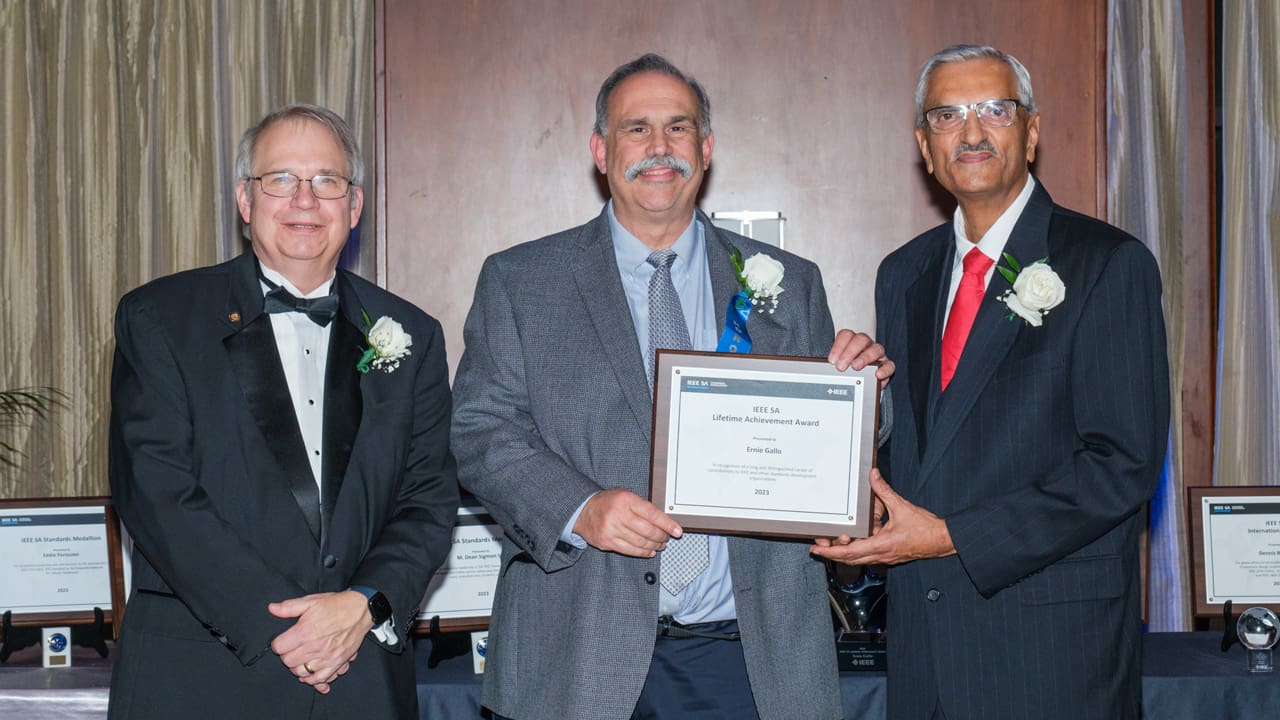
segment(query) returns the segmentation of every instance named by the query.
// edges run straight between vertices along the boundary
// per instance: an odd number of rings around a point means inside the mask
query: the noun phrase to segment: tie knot
[[[647,258],[647,262],[652,266],[659,269],[669,268],[673,264],[677,257],[677,253],[670,249],[665,249],[652,252]]]
[[[984,275],[993,263],[992,259],[979,250],[976,246],[965,255],[963,262],[963,270],[964,274],[969,274]]]

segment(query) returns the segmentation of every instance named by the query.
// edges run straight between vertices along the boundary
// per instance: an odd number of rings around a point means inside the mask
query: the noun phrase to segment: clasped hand
[[[366,633],[372,628],[372,620],[365,595],[348,589],[342,592],[314,594],[270,604],[267,609],[276,617],[297,619],[293,626],[272,641],[271,648],[290,672],[322,694],[328,694],[332,682],[348,672]]]

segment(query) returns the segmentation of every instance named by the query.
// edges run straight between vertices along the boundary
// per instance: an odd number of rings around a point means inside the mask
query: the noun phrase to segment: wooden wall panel
[[[917,70],[929,54],[954,41],[992,44],[1018,56],[1030,68],[1042,114],[1039,158],[1035,171],[1058,201],[1083,212],[1101,215],[1105,37],[1101,22],[1106,0],[1042,3],[1001,0],[963,4],[933,0],[876,1],[660,0],[628,4],[581,0],[382,0],[379,10],[380,213],[385,285],[442,319],[454,368],[462,350],[461,329],[482,260],[491,252],[584,222],[599,212],[604,196],[587,148],[598,85],[614,67],[646,51],[659,52],[703,82],[711,96],[716,147],[701,207],[710,210],[781,210],[787,215],[787,247],[822,266],[836,325],[873,329],[872,288],[876,267],[884,254],[950,215],[947,195],[925,174],[913,139],[913,92]]]

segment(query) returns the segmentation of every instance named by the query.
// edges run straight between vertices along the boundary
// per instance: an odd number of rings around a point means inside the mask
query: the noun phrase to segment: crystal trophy
[[[1261,607],[1252,607],[1242,613],[1237,623],[1237,634],[1248,655],[1248,668],[1250,672],[1272,672],[1274,668],[1272,649],[1280,638],[1280,620],[1272,610]]]

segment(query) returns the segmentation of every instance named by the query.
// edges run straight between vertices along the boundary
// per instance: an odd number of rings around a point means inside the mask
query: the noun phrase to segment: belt
[[[716,640],[735,641],[740,641],[740,633],[736,631],[728,632],[716,632],[717,629],[732,627],[736,627],[736,621],[727,621],[689,624],[687,625],[676,622],[671,616],[659,616],[657,624],[657,636],[672,638],[699,638]]]

